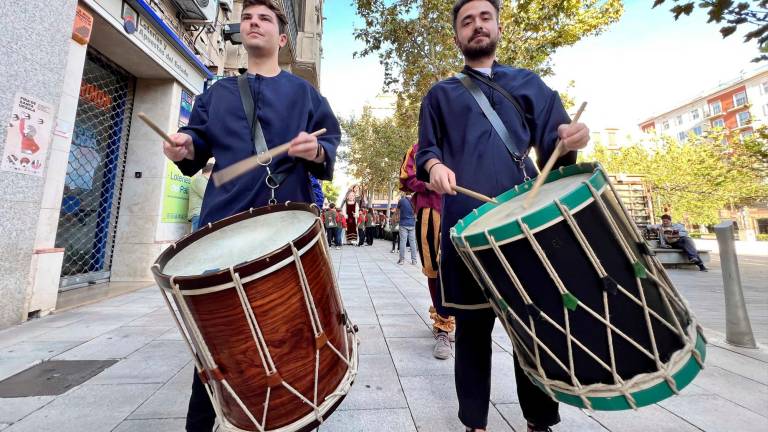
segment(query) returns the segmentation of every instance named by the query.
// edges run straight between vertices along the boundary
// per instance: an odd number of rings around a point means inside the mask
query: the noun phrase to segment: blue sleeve
[[[563,124],[567,124],[571,122],[570,118],[563,106],[561,99],[558,93],[552,90],[538,77],[535,77],[540,87],[538,99],[544,102],[534,106],[535,112],[534,119],[533,132],[532,130],[537,156],[537,164],[541,170],[553,152],[558,139],[558,127]],[[571,151],[560,156],[556,162],[554,168],[570,165],[576,163],[577,151]]]
[[[195,157],[193,160],[185,159],[175,162],[180,171],[187,176],[192,176],[205,166],[212,155],[211,149],[207,139],[208,117],[208,100],[210,91],[197,96],[195,100],[188,124],[177,131],[190,135],[193,141]]]
[[[315,202],[319,208],[323,209],[324,198],[324,194],[322,190],[322,186],[316,177],[309,175],[313,190],[314,194]]]
[[[440,129],[439,130],[440,123],[431,106],[432,97],[428,93],[422,101],[419,119],[418,135],[419,149],[416,155],[416,178],[424,182],[429,182],[429,175],[425,167],[426,162],[434,158],[443,161],[443,156]]]
[[[310,133],[325,127],[326,132],[318,138],[318,143],[322,146],[325,153],[325,162],[317,163],[310,161],[304,161],[309,172],[319,180],[332,180],[336,157],[336,152],[340,141],[341,133],[338,121],[326,99],[315,92],[313,99],[316,107],[308,123],[307,132]]]

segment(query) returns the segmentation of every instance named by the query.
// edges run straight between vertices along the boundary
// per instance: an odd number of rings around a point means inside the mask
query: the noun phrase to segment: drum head
[[[470,235],[480,233],[487,229],[494,228],[514,220],[527,214],[534,212],[542,207],[551,204],[554,200],[564,196],[585,182],[594,174],[590,173],[579,174],[566,177],[550,182],[543,184],[534,200],[529,208],[523,208],[523,202],[528,198],[528,192],[518,195],[490,210],[464,229],[464,235]]]
[[[313,213],[299,210],[286,210],[252,217],[211,232],[183,249],[170,259],[162,270],[166,275],[181,276],[191,276],[200,275],[208,271],[221,269],[259,258],[277,250],[299,237],[308,230],[317,219]]]

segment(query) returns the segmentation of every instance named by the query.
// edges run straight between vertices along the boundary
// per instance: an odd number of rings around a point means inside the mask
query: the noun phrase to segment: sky
[[[558,91],[565,91],[569,81],[574,80],[575,86],[567,91],[577,102],[588,101],[588,106],[581,119],[594,131],[606,128],[617,128],[630,132],[636,131],[638,122],[668,110],[724,82],[737,78],[742,71],[749,72],[759,66],[749,60],[757,55],[754,43],[745,44],[738,33],[722,40],[716,24],[706,24],[706,14],[697,10],[695,14],[675,22],[667,4],[652,10],[653,0],[627,0],[623,17],[600,35],[583,39],[574,45],[558,50],[553,57],[555,75],[544,79],[549,86]],[[353,54],[364,46],[353,38],[353,28],[362,24],[349,0],[326,0],[324,6],[325,23],[322,46],[321,89],[338,115],[345,117],[359,113],[366,102],[371,102],[382,90],[383,70],[376,55],[354,59]]]

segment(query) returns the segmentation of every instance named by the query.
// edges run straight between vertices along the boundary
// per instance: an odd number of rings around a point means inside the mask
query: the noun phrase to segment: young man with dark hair
[[[464,56],[465,64],[462,74],[436,83],[422,101],[419,125],[419,150],[416,157],[418,178],[429,183],[436,192],[443,194],[439,300],[456,315],[455,374],[460,420],[470,431],[484,431],[487,424],[490,394],[492,345],[491,334],[496,318],[481,290],[450,241],[449,230],[460,219],[482,204],[477,200],[456,194],[451,188],[457,184],[489,196],[496,196],[536,175],[536,168],[527,154],[531,147],[536,148],[539,164],[543,166],[553,151],[559,137],[567,152],[557,160],[556,166],[572,164],[576,159],[576,151],[588,144],[589,132],[584,124],[572,124],[557,93],[548,88],[537,75],[529,71],[496,63],[495,54],[502,30],[499,21],[499,3],[495,0],[458,0],[453,9],[454,41]],[[524,375],[515,358],[516,381],[519,400],[529,431],[548,431],[559,419],[557,403],[535,385]],[[491,124],[484,111],[494,110],[499,121]]]
[[[281,10],[268,0],[244,0],[241,18],[241,35],[248,57],[247,74],[220,80],[196,98],[189,124],[171,136],[173,143],[164,143],[164,153],[187,175],[194,173],[213,155],[216,160],[215,171],[225,168],[241,160],[286,142],[290,142],[289,152],[273,159],[268,168],[255,169],[217,188],[212,183],[206,189],[199,222],[204,225],[251,208],[289,201],[314,203],[314,196],[309,175],[324,180],[331,180],[340,136],[339,125],[327,101],[308,82],[281,69],[278,63],[278,51],[287,44],[286,22]],[[195,372],[185,430],[211,432],[215,421],[215,413],[199,376]],[[323,127],[328,131],[318,138],[308,134]]]

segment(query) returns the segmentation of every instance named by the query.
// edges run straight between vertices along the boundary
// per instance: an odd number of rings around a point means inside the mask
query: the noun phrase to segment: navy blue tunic
[[[331,180],[340,134],[339,124],[328,103],[308,82],[284,70],[274,77],[250,76],[249,81],[256,107],[255,111],[263,130],[267,146],[272,148],[291,140],[302,130],[309,133],[325,127],[328,131],[317,139],[326,154],[325,163],[316,163],[284,154],[274,159],[270,167],[274,173],[286,164],[293,164],[285,179],[276,192],[276,200],[281,203],[285,201],[314,203],[314,195],[309,177],[310,173],[320,180]],[[176,163],[183,174],[192,175],[204,166],[211,156],[215,157],[214,173],[256,153],[250,130],[239,92],[236,77],[228,77],[217,82],[196,98],[188,125],[178,130],[192,136],[195,150],[195,160],[185,159]],[[218,187],[209,181],[203,201],[200,218],[201,225],[213,222],[248,209],[267,205],[271,194],[265,183],[266,169],[256,168]]]
[[[438,159],[456,173],[456,184],[489,196],[496,196],[525,181],[523,171],[514,160],[475,100],[458,79],[453,76],[434,85],[422,101],[419,125],[419,150],[416,156],[417,178],[424,181],[430,181],[424,164],[432,158]],[[538,76],[530,71],[494,63],[491,72],[491,79],[517,98],[523,110],[529,118],[530,132],[513,105],[501,94],[484,83],[476,82],[504,123],[517,147],[523,149],[531,142],[537,153],[539,163],[542,167],[553,151],[558,137],[557,127],[570,121],[557,92],[548,88]],[[475,309],[490,307],[481,290],[450,241],[450,228],[483,203],[463,195],[444,195],[441,228],[440,290],[444,306],[459,309]],[[575,163],[576,152],[569,152],[558,160],[556,166]],[[538,173],[532,161],[526,159],[526,173],[532,178]]]

